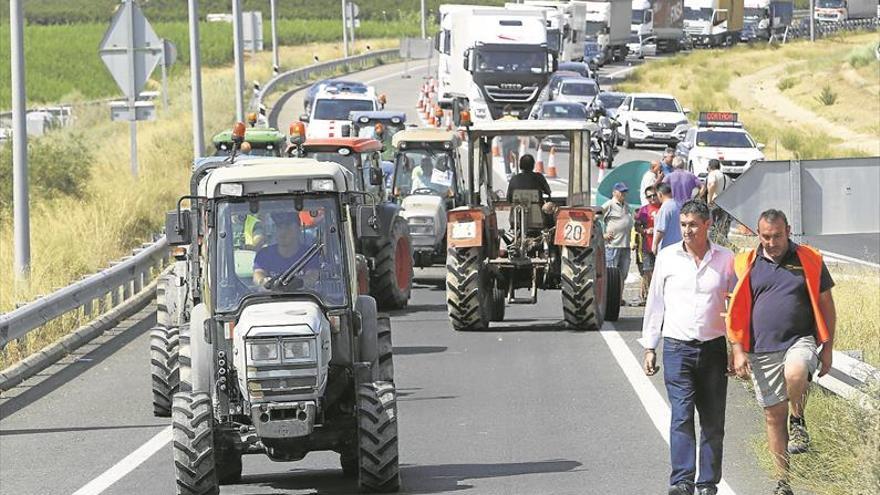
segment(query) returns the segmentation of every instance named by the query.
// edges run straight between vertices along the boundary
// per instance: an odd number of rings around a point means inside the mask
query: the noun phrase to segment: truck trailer
[[[743,26],[744,0],[685,0],[685,30],[692,40],[695,46],[713,47],[724,46],[731,46],[738,43]]]

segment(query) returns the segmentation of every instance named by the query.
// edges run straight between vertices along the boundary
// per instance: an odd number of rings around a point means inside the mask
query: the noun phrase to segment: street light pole
[[[232,0],[233,27],[234,35],[233,45],[234,51],[235,79],[235,91],[236,121],[240,122],[244,120],[244,103],[243,98],[244,76],[243,46],[241,0]]]
[[[188,0],[190,55],[191,83],[193,147],[194,158],[198,158],[204,155],[204,140],[202,98],[200,50],[199,45],[199,0]]]
[[[809,0],[809,22],[810,38],[811,42],[815,41],[815,0]]]
[[[348,35],[347,16],[347,0],[341,0],[342,8],[343,34],[343,54],[346,59],[349,55]]]
[[[13,165],[13,197],[14,235],[13,239],[14,253],[14,273],[16,284],[27,284],[30,274],[30,238],[27,151],[25,66],[23,39],[24,21],[22,11],[22,0],[10,0],[11,72]]]
[[[276,25],[276,0],[270,0],[270,8],[271,28],[272,44],[273,56],[272,54],[273,66],[273,74],[278,74],[280,67],[277,36]]]
[[[421,0],[420,5],[421,3],[421,35],[422,39],[426,39],[426,4],[425,0]]]

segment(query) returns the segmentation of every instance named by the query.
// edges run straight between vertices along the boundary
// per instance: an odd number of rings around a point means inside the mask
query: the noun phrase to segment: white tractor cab
[[[398,132],[393,139],[393,146],[395,151],[392,195],[400,203],[402,216],[407,220],[413,244],[414,265],[420,267],[444,263],[446,259],[446,226],[447,212],[464,202],[460,154],[461,140],[455,132],[432,128],[416,128]]]
[[[382,153],[383,160],[393,160],[393,152],[392,139],[394,135],[406,128],[406,113],[395,111],[368,111],[366,112],[352,112],[350,116],[352,124],[352,136],[364,138],[372,138],[381,142],[384,147]]]
[[[582,330],[599,330],[604,320],[615,320],[619,314],[621,278],[617,268],[606,268],[603,234],[595,209],[591,205],[591,173],[589,150],[591,124],[566,120],[497,121],[470,125],[468,115],[463,115],[469,152],[464,171],[465,203],[447,213],[447,301],[448,315],[453,328],[458,331],[487,329],[491,321],[504,321],[505,304],[533,304],[537,302],[538,289],[561,289],[564,320],[568,326]],[[549,200],[538,190],[519,189],[511,191],[502,199],[503,192],[493,190],[492,140],[497,137],[512,136],[536,143],[550,135],[563,135],[571,143],[567,165],[562,164],[568,171],[567,190]],[[507,209],[510,224],[502,226],[497,213]],[[516,297],[517,289],[528,289],[528,297]]]
[[[438,71],[438,104],[444,109],[461,107],[464,100],[477,121],[498,119],[508,108],[511,115],[523,117],[528,115],[557,64],[556,54],[547,45],[546,14],[545,9],[512,9],[472,6],[465,8],[443,9],[450,6],[441,6],[441,29],[435,42],[440,55]]]
[[[310,113],[301,115],[300,120],[308,123],[306,138],[320,138],[349,136],[351,132],[351,126],[350,113],[360,111],[375,111],[383,109],[387,99],[384,94],[377,96],[374,88],[368,87],[366,92],[361,90],[355,91],[349,91],[344,87],[326,87],[318,92],[310,109]]]
[[[708,175],[708,164],[711,159],[719,159],[723,173],[734,179],[738,177],[756,163],[766,159],[763,152],[764,144],[756,142],[743,127],[742,123],[738,121],[738,114],[733,112],[701,112],[696,126],[689,129],[684,140],[676,147],[676,153],[687,160],[688,168],[702,180]]]
[[[178,493],[218,493],[220,484],[235,483],[242,475],[242,455],[263,453],[275,461],[298,461],[311,451],[327,450],[339,453],[343,473],[356,478],[361,490],[396,491],[399,485],[396,393],[394,384],[390,320],[377,314],[375,299],[359,293],[359,275],[364,266],[358,263],[354,238],[375,237],[375,207],[360,200],[363,193],[351,190],[352,174],[337,164],[309,159],[271,158],[236,160],[234,166],[221,162],[206,163],[193,172],[189,192],[166,217],[166,235],[171,246],[188,246],[188,295],[192,302],[189,322],[180,327],[178,344],[179,390],[173,397],[173,454]],[[267,240],[257,251],[243,241],[249,227],[260,227]],[[190,209],[180,207],[187,200]]]

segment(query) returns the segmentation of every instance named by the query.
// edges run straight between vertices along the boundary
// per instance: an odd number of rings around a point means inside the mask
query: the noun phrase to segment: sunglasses
[[[651,199],[656,198],[656,195],[654,194],[650,194],[652,195],[646,195],[647,200],[648,199]]]

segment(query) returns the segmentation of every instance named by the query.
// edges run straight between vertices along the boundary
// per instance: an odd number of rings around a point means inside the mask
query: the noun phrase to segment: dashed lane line
[[[102,493],[126,475],[134,470],[161,449],[167,446],[172,441],[172,426],[167,426],[140,447],[108,469],[81,488],[72,494],[75,495],[97,495]]]

